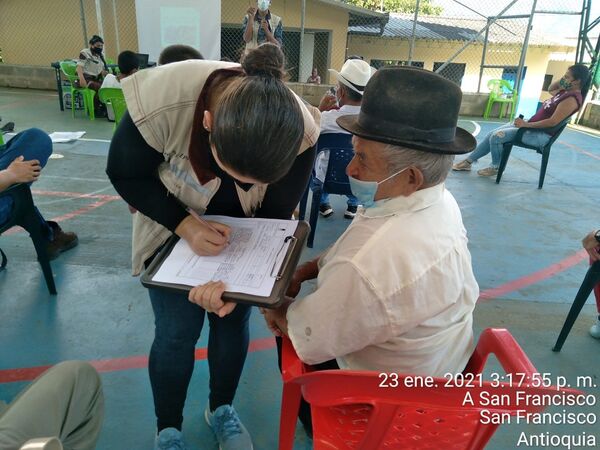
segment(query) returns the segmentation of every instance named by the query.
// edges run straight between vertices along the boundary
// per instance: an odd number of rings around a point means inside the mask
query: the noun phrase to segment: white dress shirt
[[[480,291],[472,271],[466,235],[459,208],[453,196],[442,184],[416,192],[408,197],[400,197],[379,201],[371,208],[359,208],[357,215],[347,230],[320,260],[316,291],[294,302],[287,311],[289,336],[300,358],[309,365],[335,359],[342,369],[367,370],[441,376],[448,372],[457,373],[463,370],[473,350],[472,313]]]
[[[352,115],[359,114],[360,110],[360,105],[344,105],[336,110],[325,111],[321,113],[320,134],[339,133],[350,134],[344,130],[337,124],[336,119],[344,115]],[[329,160],[329,150],[318,153],[315,163],[315,176],[322,182],[324,182],[325,177]]]

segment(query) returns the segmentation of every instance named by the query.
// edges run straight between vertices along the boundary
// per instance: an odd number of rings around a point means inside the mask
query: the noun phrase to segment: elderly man
[[[341,133],[349,133],[337,124],[336,119],[344,115],[359,114],[364,90],[374,71],[365,61],[348,59],[343,65],[340,72],[333,69],[328,70],[338,82],[334,94],[325,94],[320,103],[319,109],[321,112],[320,134]],[[311,180],[311,190],[322,188],[325,179],[329,158],[329,150],[324,150],[317,155],[315,166],[315,173]],[[329,202],[329,194],[323,188],[319,208],[320,214],[324,217],[330,217],[334,212]],[[358,202],[355,196],[349,195],[347,201],[347,208],[344,214],[345,219],[353,219],[356,214]]]
[[[300,358],[310,365],[333,360],[343,369],[390,371],[438,376],[463,371],[473,349],[472,313],[479,291],[472,270],[466,235],[457,203],[444,184],[455,154],[466,153],[475,146],[475,138],[456,126],[462,94],[458,86],[436,74],[416,68],[392,67],[379,70],[367,85],[359,115],[339,117],[338,124],[353,134],[355,155],[347,169],[353,192],[363,206],[348,229],[324,255],[299,267],[296,272],[289,294],[296,296],[303,281],[317,277],[317,287],[314,292],[275,311],[267,311],[265,316],[271,329],[289,336]]]

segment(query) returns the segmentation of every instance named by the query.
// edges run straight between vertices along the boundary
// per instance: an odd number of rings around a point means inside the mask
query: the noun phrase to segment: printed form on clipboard
[[[298,221],[267,219],[243,218],[204,215],[203,219],[222,223],[231,227],[230,243],[219,256],[199,256],[194,253],[185,240],[180,239],[152,278],[154,282],[197,286],[211,281],[222,280],[226,285],[227,291],[258,296],[268,297],[272,292],[274,284],[281,276],[281,271],[289,246],[295,242],[293,236],[298,225]]]

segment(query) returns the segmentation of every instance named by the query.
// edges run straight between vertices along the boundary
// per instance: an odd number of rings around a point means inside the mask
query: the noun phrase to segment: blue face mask
[[[366,208],[373,206],[375,202],[375,196],[378,190],[378,186],[408,169],[408,167],[399,171],[379,182],[373,181],[362,181],[348,175],[351,190],[353,194],[357,199],[359,204]]]
[[[259,0],[258,2],[258,6],[259,10],[263,11],[267,11],[268,10],[270,5],[270,1],[268,0]]]

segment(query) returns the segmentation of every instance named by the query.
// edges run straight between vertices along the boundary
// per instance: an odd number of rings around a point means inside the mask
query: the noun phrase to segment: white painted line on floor
[[[81,138],[77,140],[83,141],[94,142],[99,142],[110,143],[111,141],[112,140],[99,139],[95,139]]]
[[[570,131],[574,131],[596,138],[600,138],[600,136],[591,133],[574,127],[568,126],[568,128]]]
[[[36,91],[33,95],[31,91],[27,92],[22,92],[17,90],[13,90],[7,89],[9,90],[0,90],[0,95],[31,95],[49,97],[58,97],[58,93],[52,94],[39,93],[39,91]]]
[[[50,159],[60,159],[64,158],[64,155],[57,153],[52,153],[49,158]]]
[[[108,178],[92,178],[74,177],[64,176],[54,175],[50,175],[42,174],[43,179],[44,178],[49,178],[65,180],[82,181],[105,182],[109,182]]]
[[[473,121],[468,121],[471,122],[475,127],[475,131],[471,134],[475,137],[477,137],[481,130],[481,128],[479,124],[477,122]]]

